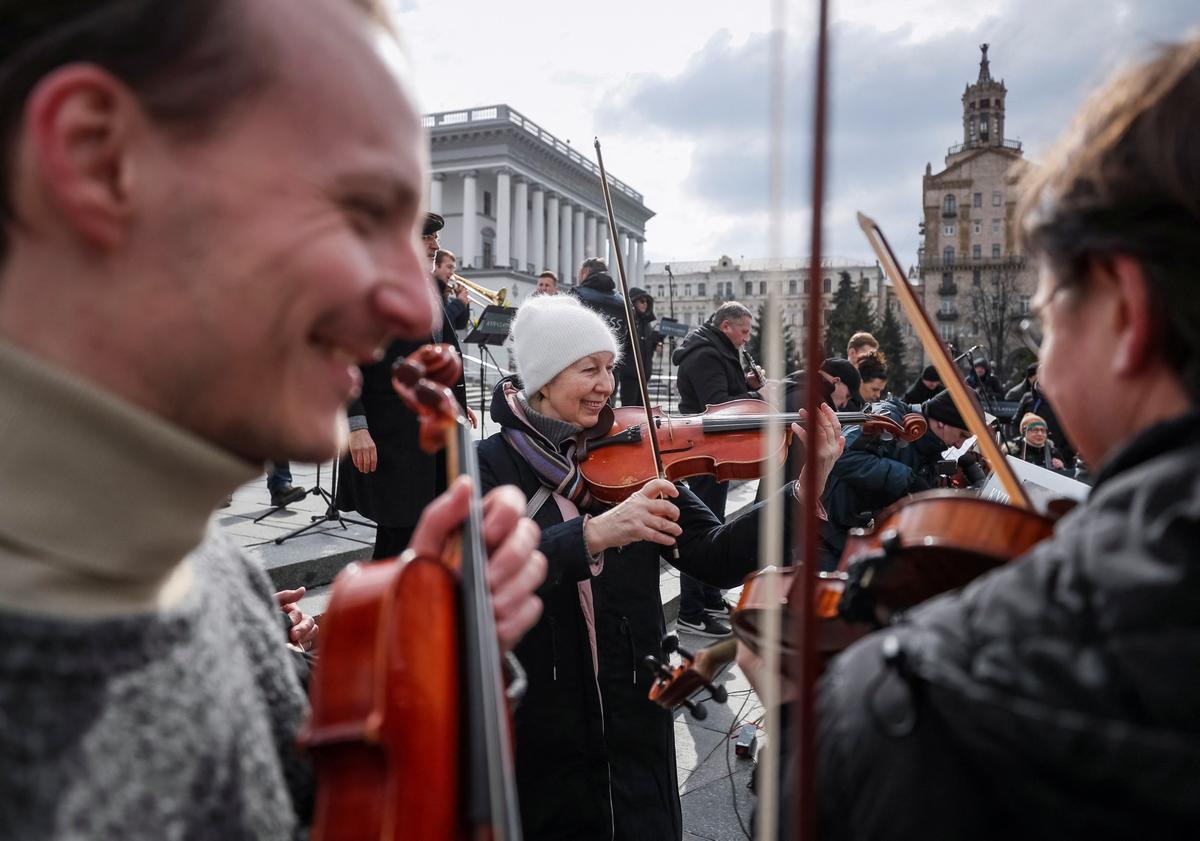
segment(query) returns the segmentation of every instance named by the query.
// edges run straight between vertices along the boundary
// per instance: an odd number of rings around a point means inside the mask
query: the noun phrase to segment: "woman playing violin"
[[[619,345],[604,320],[571,298],[542,296],[522,305],[512,329],[519,378],[507,378],[496,387],[491,413],[503,430],[479,444],[483,490],[504,483],[516,484],[533,502],[533,517],[542,529],[541,548],[550,568],[540,593],[545,615],[516,648],[530,685],[515,715],[517,776],[526,839],[679,839],[682,832],[671,715],[646,699],[652,676],[640,663],[647,654],[661,655],[660,640],[665,630],[659,593],[659,563],[678,548],[677,567],[717,586],[735,586],[755,567],[758,524],[757,507],[723,524],[685,487],[655,479],[624,502],[611,508],[592,500],[572,458],[580,441],[604,434],[613,418],[606,403],[614,388],[613,371]],[[836,418],[829,411],[819,419],[824,470],[841,450]]]

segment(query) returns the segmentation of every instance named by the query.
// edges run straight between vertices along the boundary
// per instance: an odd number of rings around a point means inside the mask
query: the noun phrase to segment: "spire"
[[[989,63],[987,53],[989,45],[985,43],[980,45],[982,55],[980,63],[980,69],[977,83],[991,82],[992,78],[990,74]]]

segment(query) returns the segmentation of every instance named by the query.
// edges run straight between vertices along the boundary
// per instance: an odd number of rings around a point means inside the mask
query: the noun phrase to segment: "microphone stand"
[[[279,545],[292,538],[297,537],[310,531],[327,522],[335,522],[345,530],[349,530],[347,523],[375,528],[375,524],[365,521],[343,516],[341,511],[336,507],[336,500],[339,478],[339,465],[340,459],[336,458],[331,462],[331,491],[325,491],[320,484],[320,477],[321,465],[317,464],[317,474],[315,487],[309,492],[313,495],[322,497],[327,503],[326,511],[318,516],[312,516],[309,524],[294,530],[274,539],[274,543]]]

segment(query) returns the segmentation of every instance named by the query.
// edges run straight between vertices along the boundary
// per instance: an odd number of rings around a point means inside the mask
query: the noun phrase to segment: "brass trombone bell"
[[[492,290],[454,273],[447,285],[451,292],[456,292],[459,285],[466,289],[469,297],[482,305],[494,305],[505,308],[507,299],[508,289],[504,288],[497,290]]]

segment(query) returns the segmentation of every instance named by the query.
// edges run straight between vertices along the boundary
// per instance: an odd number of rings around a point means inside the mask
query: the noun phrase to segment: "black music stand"
[[[463,340],[463,344],[473,344],[478,346],[480,363],[480,395],[479,418],[481,433],[485,430],[486,418],[485,403],[487,397],[484,355],[488,357],[499,373],[499,367],[491,353],[487,349],[488,345],[501,346],[508,337],[515,314],[515,309],[490,304],[483,310],[470,333]]]
[[[676,338],[682,339],[689,333],[689,326],[678,321],[674,317],[659,317],[655,328],[661,337],[669,340],[667,374],[667,397],[666,402],[669,408],[672,395],[671,382],[671,374]]]
[[[347,523],[375,528],[373,523],[348,517],[344,517],[336,505],[336,499],[339,477],[339,459],[335,458],[332,462],[331,469],[331,491],[327,491],[322,488],[320,482],[321,464],[317,465],[316,483],[309,493],[322,497],[327,503],[326,511],[322,515],[312,516],[310,523],[274,539],[275,544],[281,544],[287,540],[304,534],[326,522],[336,522],[344,529],[348,529]]]

